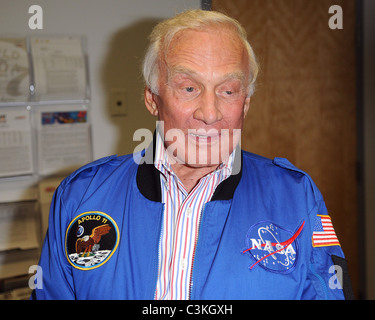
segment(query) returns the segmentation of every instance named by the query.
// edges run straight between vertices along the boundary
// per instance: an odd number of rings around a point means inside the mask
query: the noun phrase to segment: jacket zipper
[[[189,285],[188,294],[188,300],[191,300],[191,296],[193,283],[193,273],[195,258],[196,249],[199,236],[200,229],[203,217],[203,215],[205,207],[206,204],[204,204],[202,208],[199,220],[198,229],[195,239],[193,253],[192,261],[192,265],[190,275]]]
[[[313,265],[314,264],[310,264],[310,269],[312,273],[318,280],[321,286],[324,293],[325,299],[326,300],[330,299],[329,298],[329,295],[328,290],[326,284],[324,280],[316,271]]]
[[[160,251],[160,247],[162,239],[163,229],[163,222],[165,209],[165,205],[163,203],[163,209],[161,214],[160,225],[160,231],[158,245],[157,249],[158,253],[157,255],[156,270],[156,279],[155,284],[154,295],[153,300],[156,300],[157,286],[158,277],[160,264],[160,255],[161,255]]]

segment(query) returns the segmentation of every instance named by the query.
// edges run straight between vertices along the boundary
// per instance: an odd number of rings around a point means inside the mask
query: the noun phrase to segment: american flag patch
[[[341,246],[335,232],[333,226],[330,216],[326,215],[317,215],[312,238],[312,243],[313,247],[333,246],[337,245]]]

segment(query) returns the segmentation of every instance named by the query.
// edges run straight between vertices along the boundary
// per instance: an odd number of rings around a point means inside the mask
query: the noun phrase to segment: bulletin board
[[[63,178],[81,166],[92,161],[92,151],[90,109],[90,91],[87,49],[85,37],[73,35],[14,36],[0,35],[0,235],[0,279],[27,273],[31,261],[37,262],[40,252],[41,244],[47,228],[47,220],[50,202],[54,191]]]

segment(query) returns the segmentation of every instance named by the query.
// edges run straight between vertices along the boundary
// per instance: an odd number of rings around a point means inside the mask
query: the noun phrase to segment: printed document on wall
[[[29,116],[29,111],[23,107],[12,107],[10,108],[0,108],[0,177],[16,176],[32,174],[33,172],[31,137],[31,126]]]
[[[9,102],[18,102],[27,101],[29,97],[29,65],[25,39],[11,38],[0,38],[0,103]]]
[[[82,100],[86,98],[86,69],[85,58],[82,47],[82,39],[79,37],[68,36],[64,37],[49,37],[31,38],[31,47],[34,70],[35,88],[35,95],[38,100]]]
[[[59,112],[54,110],[46,111],[40,111],[38,119],[38,155],[39,173],[42,175],[57,175],[69,173],[75,170],[81,166],[91,161],[91,148],[89,128],[89,124],[87,118],[87,111],[77,107],[77,109],[68,111],[62,107]]]

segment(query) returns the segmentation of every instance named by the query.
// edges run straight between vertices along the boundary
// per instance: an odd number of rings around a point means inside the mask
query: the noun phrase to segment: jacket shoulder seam
[[[111,155],[113,156],[104,157],[89,163],[81,167],[72,173],[65,179],[66,183],[70,182],[72,180],[78,175],[83,172],[87,170],[103,164],[108,163],[113,160],[117,158],[117,156],[115,155]]]

